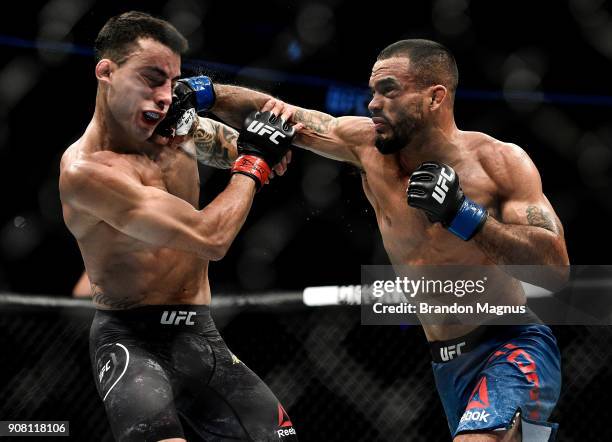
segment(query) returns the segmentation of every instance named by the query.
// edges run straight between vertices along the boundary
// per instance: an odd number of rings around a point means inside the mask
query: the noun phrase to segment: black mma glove
[[[295,130],[292,126],[270,112],[252,112],[245,120],[237,142],[239,156],[232,168],[232,173],[239,173],[249,176],[255,180],[259,188],[266,183],[273,167],[277,165],[288,151],[295,134]]]
[[[407,193],[407,201],[410,206],[424,211],[432,223],[439,222],[450,231],[464,240],[469,240],[484,224],[488,215],[487,210],[465,196],[460,186],[459,179],[453,168],[443,163],[431,162],[425,162],[418,167],[410,178]]]
[[[173,135],[186,135],[189,131],[196,117],[197,112],[208,110],[214,105],[215,99],[215,95],[214,88],[210,79],[205,76],[198,76],[178,80],[175,85],[173,91],[173,99],[166,116],[162,122],[156,127],[155,133],[165,137],[169,137]]]

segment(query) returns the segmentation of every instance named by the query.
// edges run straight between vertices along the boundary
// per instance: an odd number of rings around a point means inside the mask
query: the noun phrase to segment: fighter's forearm
[[[569,271],[569,261],[564,241],[561,235],[554,231],[551,224],[549,228],[532,225],[502,224],[490,216],[480,232],[476,234],[472,240],[476,243],[489,259],[499,265],[510,266],[505,268],[507,272],[518,279],[553,291],[561,289],[567,282]]]
[[[272,97],[267,94],[254,90],[238,86],[230,85],[214,84],[216,98],[215,103],[211,111],[221,119],[232,126],[239,128],[244,120],[250,112],[261,109],[266,102]]]
[[[229,169],[232,165],[238,156],[237,145],[238,132],[226,125],[210,119],[199,117],[197,126],[192,135],[195,153],[198,162],[213,167],[221,169]]]
[[[203,217],[203,221],[200,226],[200,234],[208,239],[205,243],[206,248],[210,249],[213,244],[212,260],[218,260],[224,256],[243,225],[250,210],[255,192],[255,186],[252,178],[239,174],[234,174],[225,190],[220,194],[208,205],[200,211]],[[207,249],[204,253],[211,253]]]
[[[533,225],[504,224],[489,216],[481,231],[474,236],[473,240],[490,259],[500,265],[567,265],[569,262],[563,239],[559,234],[549,228]]]

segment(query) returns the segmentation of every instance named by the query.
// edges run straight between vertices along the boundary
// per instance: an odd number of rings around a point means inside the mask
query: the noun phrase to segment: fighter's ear
[[[448,95],[448,91],[446,87],[442,85],[435,85],[430,88],[430,104],[429,106],[431,111],[438,109],[442,104]]]
[[[98,81],[105,82],[109,82],[111,74],[114,69],[114,63],[109,59],[102,59],[96,64],[95,71],[96,77]]]

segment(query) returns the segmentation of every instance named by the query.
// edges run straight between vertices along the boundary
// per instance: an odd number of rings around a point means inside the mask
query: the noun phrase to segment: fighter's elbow
[[[232,241],[228,241],[223,235],[216,235],[209,238],[204,242],[202,250],[203,257],[211,261],[218,261],[224,258],[228,251]]]
[[[565,242],[562,237],[558,237],[554,242],[553,246],[554,250],[553,256],[554,264],[561,267],[568,267],[570,264],[570,262]]]
[[[207,255],[208,259],[211,261],[219,261],[224,258],[229,248],[228,246],[227,248],[221,247],[216,247],[211,249],[210,249]]]

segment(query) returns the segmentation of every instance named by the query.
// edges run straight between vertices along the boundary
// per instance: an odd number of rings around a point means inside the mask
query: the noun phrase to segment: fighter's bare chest
[[[364,191],[375,211],[380,231],[386,248],[390,255],[398,257],[419,251],[418,256],[427,258],[423,255],[433,254],[443,260],[444,250],[457,250],[457,245],[465,253],[464,242],[455,237],[439,224],[432,224],[421,210],[407,206],[406,190],[409,180],[409,174],[403,170],[396,161],[386,159],[363,164],[362,181]],[[495,187],[483,170],[475,165],[471,168],[461,165],[455,169],[461,180],[461,185],[466,195],[488,208],[493,216],[498,213]]]

